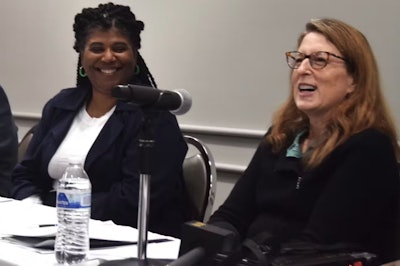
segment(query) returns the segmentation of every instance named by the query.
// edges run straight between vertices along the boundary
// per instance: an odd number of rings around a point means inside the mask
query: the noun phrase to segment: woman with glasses
[[[335,19],[316,19],[308,22],[298,40],[297,49],[286,53],[287,62],[291,72],[289,98],[275,114],[270,129],[261,142],[245,173],[238,181],[226,201],[211,217],[210,223],[234,231],[241,241],[245,239],[274,239],[275,243],[288,243],[301,240],[306,242],[330,245],[342,243],[376,254],[382,263],[395,259],[395,239],[397,206],[400,185],[397,163],[400,154],[395,127],[382,92],[376,60],[367,39],[354,27]]]

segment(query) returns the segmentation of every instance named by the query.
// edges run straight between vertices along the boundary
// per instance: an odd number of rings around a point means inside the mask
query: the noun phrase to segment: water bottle
[[[59,264],[72,264],[79,263],[85,260],[89,250],[89,225],[91,202],[91,183],[81,163],[70,162],[59,182],[57,190],[57,200],[56,204],[58,220],[58,224],[55,245],[55,255],[56,259]]]

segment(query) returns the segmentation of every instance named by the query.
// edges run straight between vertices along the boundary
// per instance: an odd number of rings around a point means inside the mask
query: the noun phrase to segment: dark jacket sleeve
[[[240,236],[239,238],[242,239],[245,237],[248,228],[257,214],[257,189],[258,179],[262,176],[261,165],[264,163],[268,163],[268,159],[271,155],[267,148],[266,142],[262,140],[243,175],[239,178],[225,202],[220,206],[210,218],[209,223],[219,226],[234,232]]]
[[[49,124],[51,114],[50,101],[44,107],[42,113],[42,117],[36,128],[34,133],[25,153],[23,160],[17,164],[12,173],[12,182],[11,197],[21,200],[33,195],[37,195],[42,196],[48,193],[52,188],[52,179],[48,176],[47,169],[47,165],[44,165],[43,153],[43,146],[42,144],[46,136],[46,132],[48,132],[50,128],[50,122]]]
[[[18,150],[18,143],[17,128],[14,122],[7,96],[6,95],[2,87],[0,87],[0,196],[8,197],[11,186],[11,173],[13,169],[17,162]]]

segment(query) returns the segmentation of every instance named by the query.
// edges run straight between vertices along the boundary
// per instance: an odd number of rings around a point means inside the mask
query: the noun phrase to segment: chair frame
[[[184,135],[184,138],[188,144],[193,145],[198,151],[204,162],[206,170],[207,176],[207,185],[206,194],[203,203],[202,210],[200,214],[202,221],[207,222],[211,215],[213,210],[213,206],[215,201],[216,190],[217,180],[217,176],[215,162],[212,154],[210,150],[204,142],[192,136]]]
[[[32,138],[35,131],[37,127],[37,124],[35,124],[28,130],[18,144],[18,162],[20,162],[23,158],[26,151]]]

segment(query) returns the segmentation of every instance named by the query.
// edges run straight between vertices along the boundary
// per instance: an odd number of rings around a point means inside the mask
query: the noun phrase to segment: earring
[[[134,75],[138,75],[140,72],[140,68],[138,64],[137,66],[136,64],[135,71]]]
[[[87,74],[84,69],[83,66],[80,66],[79,69],[79,76],[83,78],[87,76]]]

